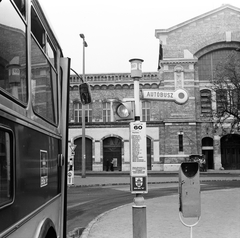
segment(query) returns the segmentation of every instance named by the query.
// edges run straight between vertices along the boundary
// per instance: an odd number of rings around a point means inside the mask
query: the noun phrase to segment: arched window
[[[200,81],[204,81],[208,80],[208,81],[213,79],[214,72],[216,69],[216,67],[221,61],[226,59],[232,51],[232,49],[221,49],[219,50],[213,51],[206,54],[199,58],[198,63],[198,71],[199,79]]]
[[[206,137],[202,139],[202,147],[209,146],[213,146],[213,139],[209,137]]]

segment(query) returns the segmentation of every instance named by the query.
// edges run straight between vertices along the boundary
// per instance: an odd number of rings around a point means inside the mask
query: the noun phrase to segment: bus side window
[[[14,0],[15,3],[17,7],[23,16],[26,17],[25,2],[25,0]]]
[[[49,38],[47,36],[46,48],[46,52],[48,56],[50,61],[55,68],[56,68],[56,51],[52,45]]]
[[[12,202],[13,200],[13,184],[12,186],[13,180],[13,166],[12,149],[13,151],[12,144],[12,137],[11,137],[9,132],[8,132],[2,128],[0,128],[0,208]]]
[[[32,6],[31,11],[31,30],[33,34],[37,41],[44,50],[45,51],[46,42],[45,31],[36,13]]]
[[[20,101],[26,103],[27,101],[27,91],[26,58],[27,60],[26,53],[26,24],[20,16],[10,1],[0,1],[0,40],[1,44],[0,57],[0,90],[2,90],[6,93],[9,94]]]
[[[53,68],[52,68],[50,63],[36,42],[34,38],[32,38],[31,43],[31,79],[32,99],[32,103],[34,112],[39,115],[43,118],[53,123],[57,123],[57,75]]]

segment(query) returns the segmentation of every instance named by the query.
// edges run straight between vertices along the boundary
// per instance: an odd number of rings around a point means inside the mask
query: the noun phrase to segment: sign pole
[[[82,178],[86,178],[86,156],[85,149],[86,151],[85,140],[85,104],[82,104]],[[83,82],[85,82],[85,47],[87,47],[88,46],[86,40],[85,42],[85,38],[84,34],[80,34],[80,36],[83,40],[83,76]]]
[[[147,236],[146,206],[144,200],[143,193],[147,193],[147,167],[146,144],[146,122],[140,122],[140,96],[139,81],[142,76],[142,69],[141,65],[144,60],[138,59],[130,59],[131,67],[131,76],[134,81],[134,89],[135,111],[135,122],[130,122],[130,140],[131,156],[130,154],[131,163],[130,176],[131,192],[137,196],[134,199],[134,203],[132,207],[133,231],[133,238],[146,238]]]

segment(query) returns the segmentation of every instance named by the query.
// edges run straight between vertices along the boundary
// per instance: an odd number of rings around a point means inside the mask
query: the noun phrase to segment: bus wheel
[[[53,227],[51,227],[48,231],[45,237],[46,238],[57,238],[57,235]]]

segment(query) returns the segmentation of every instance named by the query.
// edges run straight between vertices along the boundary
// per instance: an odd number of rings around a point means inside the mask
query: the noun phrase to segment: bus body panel
[[[11,121],[3,117],[0,117],[0,127],[4,126],[13,132],[15,140],[15,148],[11,148],[15,151],[15,158],[13,162],[15,169],[15,179],[16,183],[15,190],[14,203],[1,209],[0,216],[1,223],[0,224],[0,233],[6,229],[12,224],[17,222],[41,206],[49,201],[60,193],[60,187],[61,183],[59,174],[61,173],[61,167],[58,166],[58,155],[61,154],[60,145],[60,140],[48,135],[48,133],[45,134],[33,129]],[[8,219],[4,218],[8,217]]]
[[[58,236],[60,233],[60,227],[59,218],[61,215],[61,199],[57,198],[50,202],[48,206],[45,206],[41,209],[34,212],[36,213],[30,215],[29,217],[22,220],[15,224],[11,227],[1,234],[1,237],[16,238],[24,237],[39,238],[45,238],[40,235],[42,229],[44,229],[44,222],[47,218],[51,220],[54,225],[54,228]],[[50,227],[45,227],[46,230]]]
[[[27,237],[46,238],[49,229],[55,231],[47,238],[66,238],[66,220],[67,178],[68,122],[70,58],[63,58],[62,50],[38,0],[28,0],[22,1],[10,0],[0,2],[1,13],[6,12],[6,17],[0,17],[1,46],[0,59],[4,67],[0,67],[0,190],[0,237]],[[47,113],[52,113],[50,118]],[[7,146],[8,156],[5,150]]]

